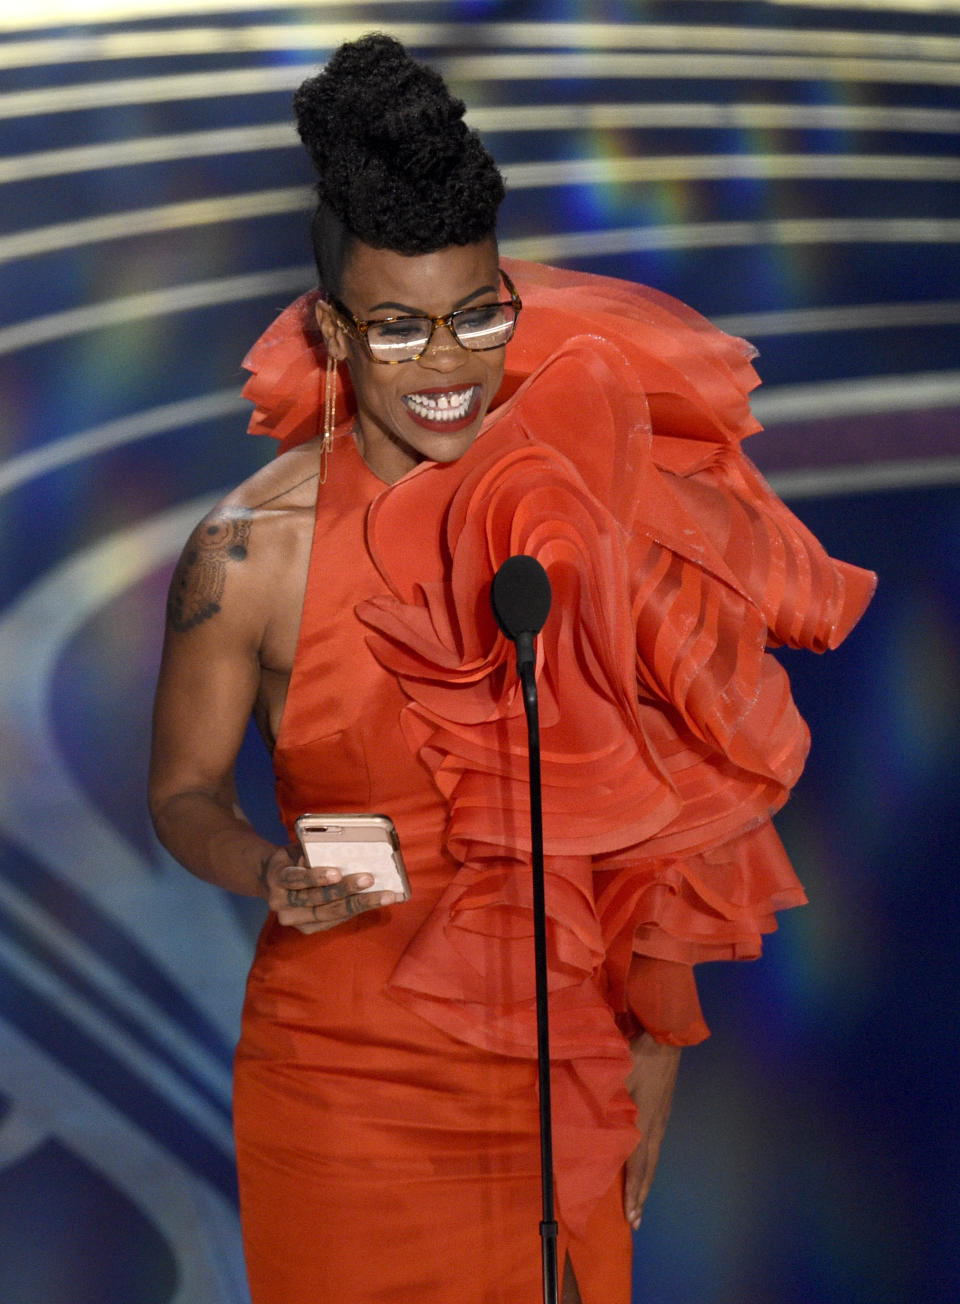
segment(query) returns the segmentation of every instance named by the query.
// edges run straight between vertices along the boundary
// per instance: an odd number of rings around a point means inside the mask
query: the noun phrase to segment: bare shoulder
[[[318,466],[316,448],[306,444],[269,463],[220,501],[195,527],[181,555],[171,583],[168,602],[168,623],[172,632],[185,633],[219,617],[240,618],[245,625],[258,624],[262,627],[273,618],[275,604],[292,585],[295,590],[300,580],[299,571],[308,559],[315,509]]]

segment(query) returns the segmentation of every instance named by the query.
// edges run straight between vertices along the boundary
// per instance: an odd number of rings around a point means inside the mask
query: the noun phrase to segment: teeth
[[[403,401],[414,414],[430,421],[447,421],[451,422],[463,419],[469,411],[474,397],[476,386],[472,386],[466,390],[438,395],[414,394],[403,396]]]

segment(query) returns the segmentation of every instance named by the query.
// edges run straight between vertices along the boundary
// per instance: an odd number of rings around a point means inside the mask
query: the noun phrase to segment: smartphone
[[[374,883],[362,891],[392,891],[400,902],[410,898],[410,887],[401,853],[398,835],[392,820],[383,814],[305,814],[298,818],[295,827],[306,863],[311,866],[335,866],[346,875],[365,872],[373,875]]]

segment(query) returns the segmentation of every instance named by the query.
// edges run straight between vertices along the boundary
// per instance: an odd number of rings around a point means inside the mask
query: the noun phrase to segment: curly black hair
[[[401,43],[386,34],[374,33],[340,47],[321,71],[301,84],[293,100],[298,132],[318,172],[317,209],[311,226],[320,282],[327,291],[335,294],[351,239],[404,254],[430,253],[449,246],[474,243],[495,236],[497,210],[505,194],[502,176],[478,136],[464,124],[465,103],[451,95],[438,73],[415,61]]]

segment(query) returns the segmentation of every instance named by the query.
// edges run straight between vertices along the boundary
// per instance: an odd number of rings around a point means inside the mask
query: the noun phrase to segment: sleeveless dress
[[[235,1074],[235,1119],[244,1239],[254,1304],[456,1300],[471,1304],[520,1304],[541,1295],[539,1139],[525,719],[511,652],[489,609],[489,583],[505,557],[523,551],[540,559],[552,581],[553,609],[538,643],[559,1263],[570,1255],[585,1304],[628,1304],[631,1237],[621,1209],[622,1165],[636,1143],[635,1111],[623,1085],[631,1063],[626,1039],[644,1027],[662,1040],[685,1045],[707,1036],[691,972],[698,960],[756,956],[776,910],[805,900],[770,820],[800,773],[809,740],[771,646],[835,647],[868,603],[874,578],[830,557],[772,493],[738,447],[755,428],[745,397],[756,381],[748,350],[663,294],[608,279],[506,262],[525,304],[500,395],[472,448],[454,464],[424,463],[387,488],[365,466],[348,431],[339,433],[318,496],[313,550],[292,678],[274,755],[277,798],[287,826],[306,810],[383,811],[395,819],[412,883],[412,900],[308,937],[267,920],[250,975]],[[254,429],[292,444],[316,432],[323,362],[307,295],[284,313],[248,356]]]

